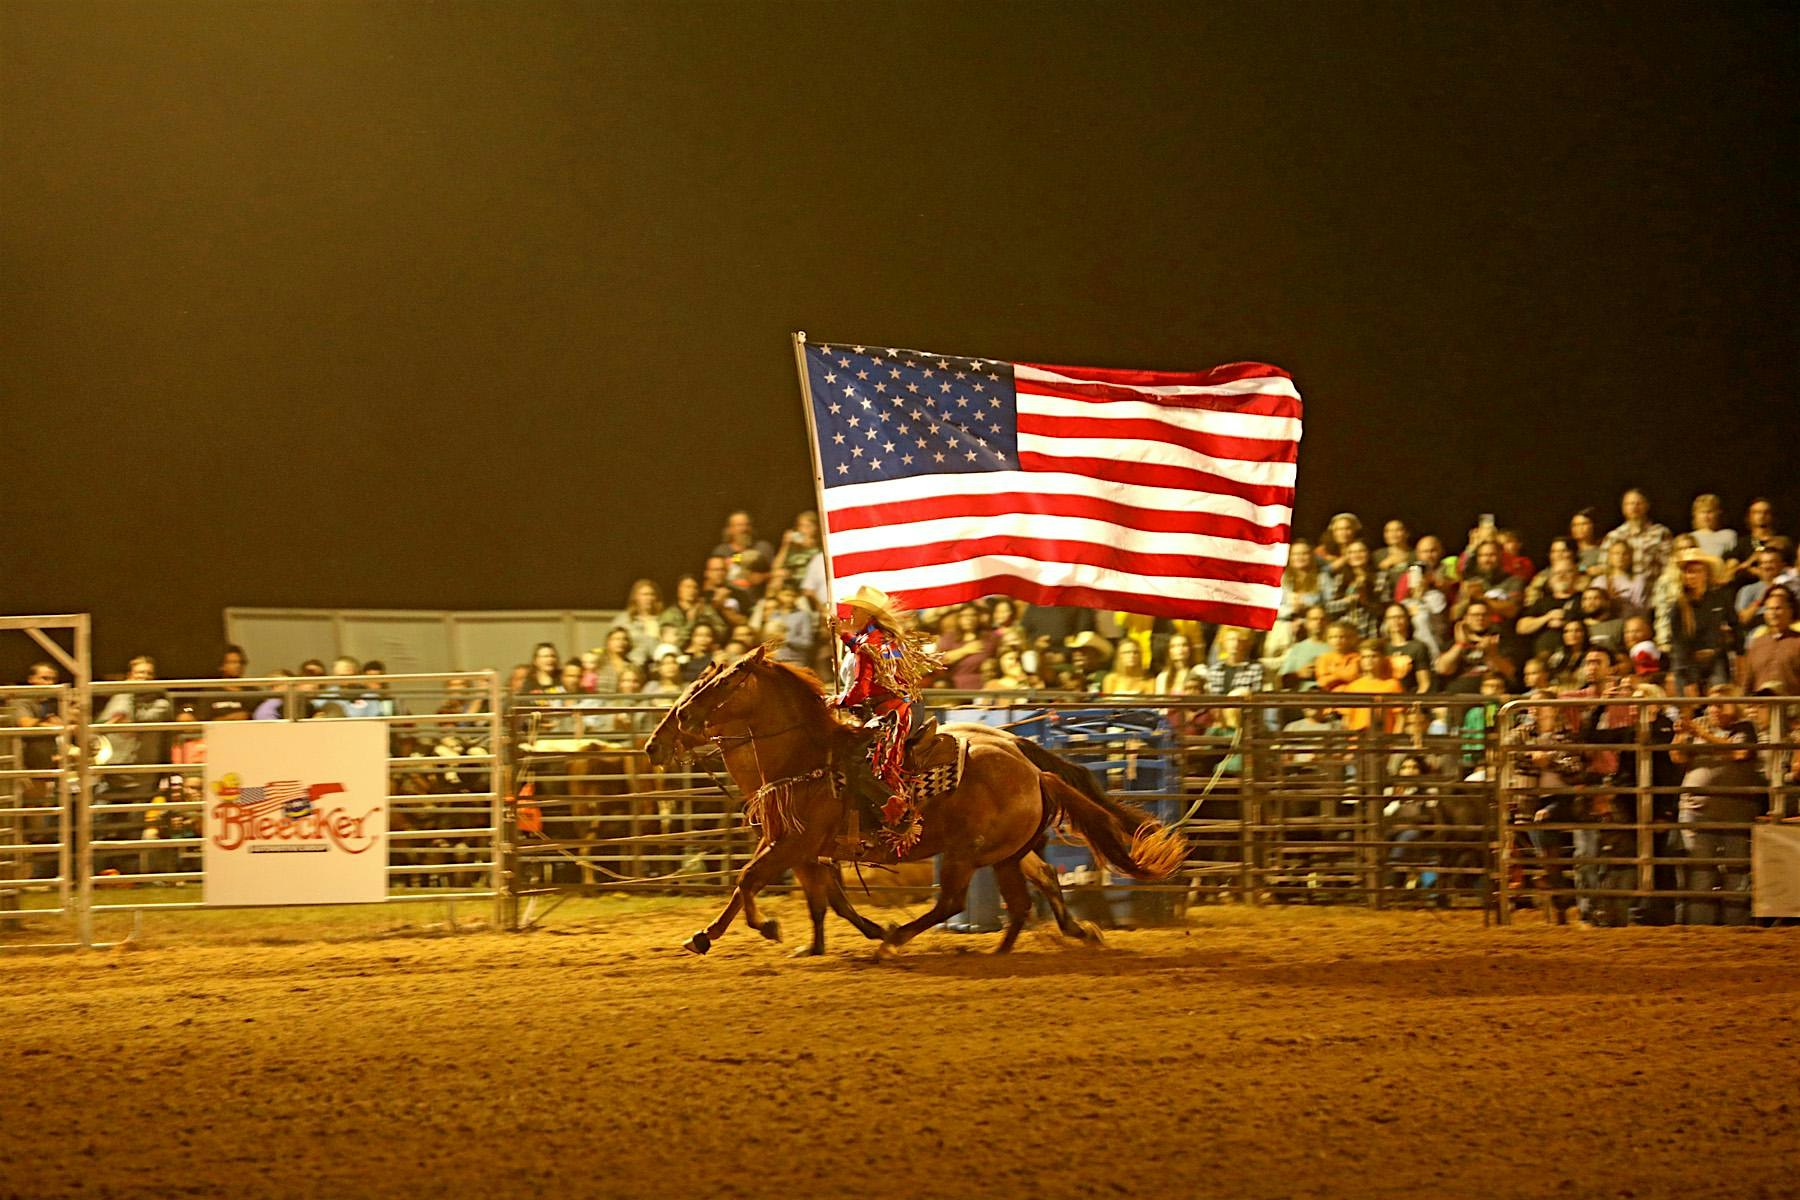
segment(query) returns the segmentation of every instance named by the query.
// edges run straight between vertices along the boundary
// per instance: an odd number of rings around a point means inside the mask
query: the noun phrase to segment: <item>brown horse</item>
[[[976,724],[951,724],[942,729],[967,745],[967,765],[956,789],[923,802],[923,836],[903,857],[907,862],[940,856],[938,897],[930,912],[885,931],[853,910],[843,892],[835,864],[840,860],[893,861],[845,844],[839,836],[847,809],[833,782],[833,761],[860,751],[853,735],[824,704],[820,682],[811,673],[772,660],[762,646],[727,666],[712,666],[690,687],[657,727],[645,749],[662,765],[711,742],[721,749],[728,772],[746,797],[746,816],[761,827],[762,839],[721,914],[683,946],[704,955],[742,907],[748,925],[772,940],[779,936],[774,922],[761,922],[754,907],[757,893],[792,869],[806,896],[813,929],[808,954],[823,953],[823,916],[827,906],[886,947],[897,947],[962,910],[974,870],[992,866],[1010,917],[999,952],[1011,950],[1031,911],[1029,880],[1043,892],[1063,933],[1088,940],[1097,933],[1068,916],[1054,872],[1039,856],[1048,830],[1065,818],[1114,869],[1144,879],[1163,879],[1181,865],[1187,850],[1183,836],[1107,795],[1085,768],[1003,730]]]

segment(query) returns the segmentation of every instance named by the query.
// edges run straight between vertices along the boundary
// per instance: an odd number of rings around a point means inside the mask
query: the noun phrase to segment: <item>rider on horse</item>
[[[845,764],[851,794],[870,798],[880,809],[887,839],[902,853],[920,836],[919,813],[908,797],[903,773],[906,742],[916,723],[924,680],[942,667],[923,647],[927,636],[906,629],[901,606],[876,589],[864,587],[836,606],[838,634],[846,650],[839,667],[838,691],[827,701],[832,708],[856,712],[869,739],[866,756]]]

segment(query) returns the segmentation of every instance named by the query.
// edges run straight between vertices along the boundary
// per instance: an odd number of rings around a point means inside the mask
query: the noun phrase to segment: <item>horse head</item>
[[[712,739],[705,729],[706,723],[735,698],[740,687],[767,658],[767,646],[759,646],[728,664],[713,663],[687,688],[651,734],[645,748],[652,764],[667,767]]]

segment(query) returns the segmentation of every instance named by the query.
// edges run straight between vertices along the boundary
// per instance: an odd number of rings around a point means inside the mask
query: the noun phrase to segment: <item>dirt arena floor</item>
[[[840,924],[824,960],[788,958],[805,916],[798,900],[775,900],[791,945],[773,946],[738,927],[704,960],[676,949],[713,905],[687,901],[586,901],[530,934],[435,934],[423,925],[347,936],[184,938],[180,913],[158,918],[140,949],[0,957],[0,1194],[9,1197],[840,1197],[1734,1197],[1800,1196],[1800,929],[1748,931],[1483,929],[1478,916],[1294,908],[1197,910],[1183,929],[1114,933],[1103,951],[1072,946],[1034,929],[1009,959],[982,954],[998,937],[931,933],[886,965]]]

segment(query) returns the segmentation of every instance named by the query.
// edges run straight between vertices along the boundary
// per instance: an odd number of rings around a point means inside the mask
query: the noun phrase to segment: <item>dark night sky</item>
[[[1309,532],[1340,507],[1458,535],[1485,509],[1542,541],[1570,510],[1642,482],[1678,528],[1694,491],[1719,490],[1735,516],[1760,491],[1795,523],[1796,14],[1755,5],[1123,4],[94,4],[0,2],[0,612],[92,610],[102,673],[150,647],[173,674],[212,666],[225,605],[528,608],[617,604],[630,578],[696,567],[727,508],[748,505],[771,536],[812,497],[788,331],[1004,358],[1173,369],[1260,358],[1293,370],[1308,401],[1297,523]]]

